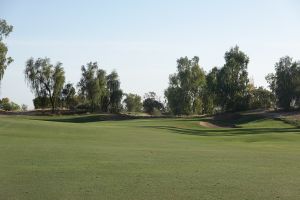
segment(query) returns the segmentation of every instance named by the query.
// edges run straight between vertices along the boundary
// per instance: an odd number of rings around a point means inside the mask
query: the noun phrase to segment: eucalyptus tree
[[[8,37],[11,32],[12,32],[13,28],[13,26],[7,24],[6,20],[0,19],[0,84],[3,77],[5,71],[7,67],[13,60],[12,58],[7,56],[8,48],[4,42],[3,41],[4,38]]]
[[[89,62],[85,67],[84,64],[81,68],[82,74],[82,76],[78,84],[79,89],[79,93],[87,104],[88,104],[92,111],[95,111],[98,107],[99,109],[100,101],[100,85],[97,76],[98,70],[98,66],[97,62]]]
[[[293,103],[298,103],[299,105],[300,93],[300,62],[293,61],[292,57],[286,56],[286,57],[279,58],[281,59],[275,65],[275,74],[269,74],[266,78],[269,84],[270,89],[273,91],[276,96],[277,102],[279,107],[284,109],[286,110],[290,110],[292,106]]]
[[[108,111],[109,99],[108,95],[107,78],[106,71],[102,69],[99,69],[97,73],[97,79],[99,86],[99,91],[100,99],[99,105],[100,103],[100,110],[106,112]]]
[[[65,80],[65,73],[62,67],[62,63],[58,62],[56,65],[52,65],[49,58],[39,58],[35,60],[31,58],[27,60],[25,70],[25,78],[31,89],[34,93],[36,97],[42,97],[49,98],[51,104],[52,112],[54,112],[57,106],[61,93]]]
[[[217,91],[219,98],[219,102],[222,107],[224,111],[234,111],[246,109],[249,103],[249,99],[247,87],[249,82],[247,69],[249,61],[249,57],[245,53],[240,50],[238,46],[235,47],[226,52],[224,57],[225,59],[225,64],[220,70],[218,74],[217,83]]]
[[[187,57],[183,57],[177,60],[177,73],[170,75],[169,80],[169,87],[165,91],[165,95],[168,101],[168,105],[173,114],[199,114],[203,112],[203,97],[205,89],[206,80],[205,79],[205,73],[203,69],[199,65],[199,59],[200,58],[196,57],[189,59]]]
[[[218,91],[218,75],[220,70],[216,67],[214,67],[206,76],[206,83],[204,99],[204,113],[211,114],[215,113],[217,108],[219,104]]]
[[[121,102],[123,94],[123,92],[120,88],[120,82],[119,77],[116,71],[113,71],[106,77],[107,81],[107,86],[109,101],[109,111],[113,113],[115,113],[120,112],[120,111],[122,107]]]

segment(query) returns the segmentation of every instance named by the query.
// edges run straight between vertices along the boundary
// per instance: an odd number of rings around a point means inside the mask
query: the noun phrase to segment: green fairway
[[[94,115],[85,116],[51,117],[9,116],[0,116],[0,199],[17,199],[40,200],[68,199],[72,200],[81,199],[193,199],[268,200],[280,199],[287,200],[300,200],[300,129],[279,120],[267,119],[253,119],[239,122],[239,128],[206,128],[199,125],[200,118],[146,119],[106,121],[97,121],[104,116]]]

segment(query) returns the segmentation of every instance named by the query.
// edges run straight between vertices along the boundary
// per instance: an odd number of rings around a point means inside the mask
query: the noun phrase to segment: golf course
[[[232,126],[226,126],[227,120],[220,122],[224,125],[212,128],[200,126],[201,122],[212,123],[212,119],[201,117],[175,118],[154,118],[134,119],[118,118],[103,114],[90,114],[88,115],[53,116],[30,116],[0,115],[0,199],[26,199],[30,200],[41,199],[165,199],[201,199],[214,200],[218,199],[245,200],[263,199],[268,200],[281,199],[296,200],[300,198],[300,129],[296,126],[279,119],[254,115],[244,115],[234,120],[230,120]]]

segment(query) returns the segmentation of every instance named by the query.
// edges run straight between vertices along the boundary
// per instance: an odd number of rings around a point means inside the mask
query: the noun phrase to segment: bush
[[[0,107],[2,110],[9,111],[13,111],[20,110],[20,106],[17,104],[13,102],[9,102],[11,101],[7,98],[2,98],[4,99],[0,100]]]
[[[33,102],[35,109],[42,109],[49,108],[51,107],[50,100],[48,97],[35,97],[37,98],[33,99]]]

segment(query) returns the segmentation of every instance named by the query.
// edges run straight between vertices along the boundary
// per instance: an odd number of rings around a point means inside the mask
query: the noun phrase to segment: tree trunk
[[[50,101],[52,109],[51,108],[52,115],[54,113],[55,109],[54,100],[52,96],[50,95],[49,99],[50,97]]]

